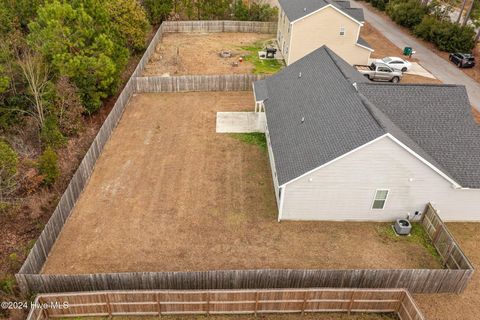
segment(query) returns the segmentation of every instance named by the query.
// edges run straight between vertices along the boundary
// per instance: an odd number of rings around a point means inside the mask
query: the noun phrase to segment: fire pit
[[[224,58],[228,58],[232,57],[232,55],[231,51],[223,50],[220,53],[220,57]]]

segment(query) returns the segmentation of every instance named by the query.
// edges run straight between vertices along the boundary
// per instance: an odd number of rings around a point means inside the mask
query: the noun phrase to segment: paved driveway
[[[365,20],[381,32],[386,37],[396,45],[401,48],[408,46],[413,47],[416,52],[414,57],[420,60],[422,65],[438,79],[445,83],[458,84],[466,86],[471,103],[480,111],[480,84],[465,74],[455,66],[437,55],[419,42],[412,36],[403,33],[395,23],[389,20],[386,20],[372,11],[360,2],[352,1],[353,6],[363,8],[365,16]]]

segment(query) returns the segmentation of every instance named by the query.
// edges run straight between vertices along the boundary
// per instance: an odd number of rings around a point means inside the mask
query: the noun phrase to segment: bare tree
[[[34,117],[37,121],[40,127],[42,127],[45,119],[45,109],[44,98],[49,80],[49,71],[48,66],[40,55],[27,50],[18,56],[18,64],[22,71],[24,77],[28,84],[28,89],[31,96],[30,100],[33,106],[33,110],[27,113]]]
[[[5,203],[9,203],[11,200],[12,195],[15,193],[18,188],[18,185],[16,179],[17,175],[15,174],[7,174],[7,170],[5,170],[5,168],[0,167],[0,208],[1,210],[1,205]]]
[[[467,0],[463,0],[461,8],[459,12],[458,17],[456,21],[457,24],[459,24],[464,10],[466,5]]]
[[[469,6],[466,14],[463,21],[462,26],[465,26],[470,18],[471,13],[474,6],[474,1],[476,0],[471,0],[471,2]]]

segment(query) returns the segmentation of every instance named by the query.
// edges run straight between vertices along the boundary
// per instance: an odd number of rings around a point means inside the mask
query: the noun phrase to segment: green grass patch
[[[232,133],[231,136],[236,139],[248,144],[255,145],[257,146],[264,151],[268,150],[267,149],[267,145],[266,138],[264,133]]]
[[[395,242],[406,241],[418,244],[425,248],[429,254],[433,257],[438,261],[440,265],[443,265],[442,259],[433,244],[423,226],[418,222],[412,222],[412,228],[411,232],[409,236],[398,236],[393,229],[392,225],[390,224],[378,228],[379,234],[384,237],[390,241],[397,241]]]
[[[254,65],[253,74],[273,74],[279,71],[284,65],[283,61],[275,59],[260,59],[257,52],[264,50],[267,45],[268,45],[269,41],[258,41],[251,45],[241,47],[242,50],[250,52],[249,54],[244,56],[244,60],[250,62]]]

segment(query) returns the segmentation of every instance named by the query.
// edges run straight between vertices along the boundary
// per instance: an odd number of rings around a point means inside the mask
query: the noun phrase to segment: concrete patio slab
[[[262,112],[217,112],[216,123],[216,133],[243,133],[260,132],[264,132],[265,124],[265,114]]]

